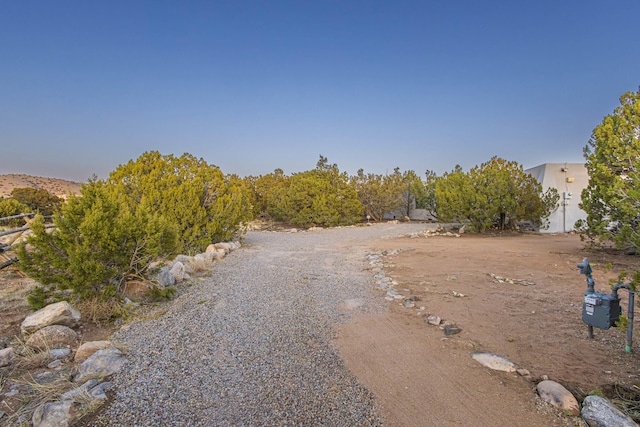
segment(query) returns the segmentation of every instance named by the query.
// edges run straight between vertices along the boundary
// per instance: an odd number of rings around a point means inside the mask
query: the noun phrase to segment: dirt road
[[[406,308],[403,304],[391,303],[389,312],[382,316],[362,316],[340,329],[337,345],[346,364],[375,395],[389,426],[458,426],[463,425],[486,426],[507,425],[530,426],[553,425],[563,426],[578,425],[579,420],[564,416],[539,400],[534,386],[544,375],[563,384],[580,400],[592,390],[611,391],[613,383],[638,384],[639,346],[635,344],[633,353],[624,353],[624,334],[616,329],[596,330],[596,340],[588,340],[586,327],[581,320],[582,299],[586,288],[585,277],[580,275],[576,265],[587,255],[593,265],[597,291],[609,292],[608,279],[616,276],[619,271],[633,269],[638,259],[621,255],[588,252],[577,235],[520,235],[492,237],[463,235],[459,237],[402,238],[375,242],[374,248],[378,250],[406,249],[398,255],[386,258],[386,274],[399,282],[397,289],[401,293],[418,297],[417,308]],[[499,354],[531,372],[531,378],[487,369],[469,357],[472,351],[487,351]],[[426,323],[425,313],[434,314],[453,322],[463,330],[460,334],[448,337],[438,328]],[[515,283],[499,283],[491,274],[507,279],[515,279]],[[625,314],[627,305],[626,294],[621,292]]]

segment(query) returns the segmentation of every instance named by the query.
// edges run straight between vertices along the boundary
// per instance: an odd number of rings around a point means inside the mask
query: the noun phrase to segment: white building
[[[589,179],[586,167],[583,163],[547,163],[528,169],[525,171],[535,177],[542,186],[544,192],[549,188],[555,188],[560,195],[559,206],[549,217],[549,227],[539,231],[549,233],[557,233],[568,232],[574,230],[576,221],[580,219],[586,219],[587,215],[579,206],[582,190],[588,186]]]

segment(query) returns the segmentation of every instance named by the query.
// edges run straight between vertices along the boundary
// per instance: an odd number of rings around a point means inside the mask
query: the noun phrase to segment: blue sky
[[[178,155],[190,153],[220,167],[226,174],[259,175],[281,168],[288,174],[314,168],[320,153],[352,175],[361,167],[367,172],[384,173],[398,166],[402,170],[447,172],[459,164],[466,170],[496,155],[529,167],[548,162],[583,162],[582,151],[596,125],[619,104],[619,96],[640,86],[640,2],[636,0],[590,1],[324,1],[0,1],[0,173],[22,173],[84,181],[93,174],[104,179],[110,171],[149,150]]]

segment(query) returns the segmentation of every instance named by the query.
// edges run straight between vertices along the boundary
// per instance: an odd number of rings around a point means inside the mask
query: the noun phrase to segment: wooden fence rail
[[[29,216],[33,216],[36,214],[34,213],[24,213],[16,215],[0,218],[0,221],[10,220],[12,219],[16,219]]]

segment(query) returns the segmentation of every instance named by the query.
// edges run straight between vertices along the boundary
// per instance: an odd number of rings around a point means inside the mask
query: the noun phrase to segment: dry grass
[[[15,371],[29,371],[46,367],[53,359],[47,350],[40,352],[38,352],[25,346],[23,348],[16,350],[16,358],[11,366],[13,367]]]
[[[607,388],[605,395],[613,404],[636,421],[636,422],[640,422],[640,387],[633,385],[632,386],[624,384],[616,384]]]
[[[74,303],[75,308],[81,312],[82,319],[88,320],[98,325],[104,326],[109,323],[119,310],[119,303],[113,299],[104,300],[98,296],[96,296],[85,300]]]
[[[50,382],[44,383],[40,383],[33,379],[25,385],[25,389],[20,393],[20,397],[22,404],[15,412],[6,415],[4,421],[12,425],[27,426],[31,426],[31,419],[35,410],[40,406],[48,402],[56,401],[60,399],[61,395],[77,386],[68,379],[63,378],[59,378]]]

